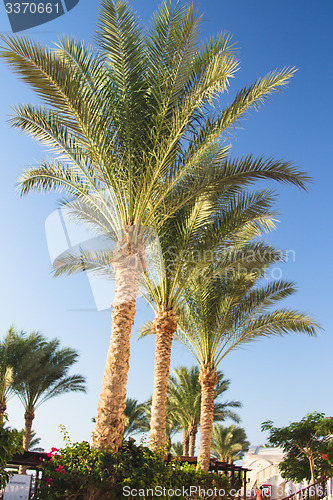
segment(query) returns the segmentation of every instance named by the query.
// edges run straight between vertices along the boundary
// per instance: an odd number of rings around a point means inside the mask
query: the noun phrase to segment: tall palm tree
[[[242,458],[244,454],[249,448],[250,444],[248,440],[244,429],[233,424],[228,427],[225,427],[220,424],[215,424],[212,432],[211,451],[222,461],[231,463]]]
[[[25,432],[23,440],[23,449],[28,450],[30,445],[32,429],[32,424],[35,417],[35,411],[44,403],[50,399],[68,392],[86,392],[85,378],[80,375],[68,375],[69,370],[77,361],[78,355],[76,351],[70,348],[60,348],[60,342],[57,338],[49,342],[39,334],[40,343],[36,342],[36,334],[33,333],[29,335],[22,335],[15,337],[15,341],[18,345],[26,354],[21,365],[26,376],[17,380],[14,385],[14,391],[24,406]]]
[[[214,414],[214,390],[218,381],[217,368],[225,356],[234,349],[246,343],[273,335],[282,335],[292,332],[305,333],[312,336],[316,335],[318,326],[312,318],[295,310],[283,309],[269,310],[270,306],[274,306],[277,302],[295,293],[295,285],[290,281],[277,280],[262,286],[260,281],[267,266],[246,272],[245,268],[237,274],[233,273],[225,274],[221,276],[211,273],[199,278],[200,285],[189,283],[188,297],[179,314],[179,328],[177,336],[189,349],[195,357],[200,367],[200,374],[199,378],[202,390],[201,403],[200,430],[201,439],[198,460],[198,467],[207,470],[209,466],[211,442]]]
[[[237,160],[228,160],[227,130],[231,131],[249,107],[256,107],[273,93],[284,88],[295,70],[291,69],[271,73],[238,93],[234,101],[219,113],[211,115],[212,105],[227,87],[237,68],[234,48],[229,36],[222,34],[199,46],[199,29],[201,18],[193,8],[163,3],[147,30],[143,30],[138,17],[124,0],[102,0],[96,41],[98,52],[78,41],[62,38],[53,51],[26,38],[13,36],[2,37],[4,44],[2,55],[6,61],[36,92],[45,105],[21,105],[15,108],[11,124],[30,134],[51,150],[53,158],[25,171],[20,180],[21,194],[37,191],[61,191],[70,196],[68,207],[72,215],[116,243],[112,261],[116,283],[112,314],[112,331],[94,432],[94,445],[99,448],[106,446],[115,450],[119,449],[123,431],[127,376],[129,364],[129,343],[140,276],[146,264],[146,243],[150,233],[146,228],[152,227],[157,233],[164,220],[204,192],[218,190],[227,183],[248,183],[259,178],[270,178],[304,187],[306,177],[287,162],[248,156]],[[88,269],[84,259],[80,259],[64,271],[68,273]],[[221,137],[226,134],[207,166],[203,160]],[[161,311],[161,322],[165,324],[169,309]]]
[[[195,444],[196,436],[200,422],[201,394],[201,388],[199,380],[199,370],[198,366],[192,366],[191,369],[181,366],[174,369],[174,376],[170,376],[168,388],[169,411],[173,412],[176,418],[185,423],[186,427],[182,430],[189,435],[189,456],[194,456],[195,452]],[[230,380],[224,378],[224,374],[219,370],[217,373],[218,378],[218,382],[215,388],[214,409],[214,421],[221,421],[230,418],[238,423],[240,420],[239,416],[232,411],[232,409],[241,407],[240,401],[231,401],[221,402],[216,400],[227,391],[230,385]]]
[[[150,435],[150,446],[155,449],[162,445],[165,438],[165,424],[167,389],[170,363],[172,340],[177,327],[177,309],[181,306],[189,281],[194,273],[199,273],[211,263],[214,253],[225,256],[220,261],[220,267],[226,269],[232,266],[241,265],[242,258],[247,262],[249,255],[257,255],[261,244],[251,244],[251,240],[263,232],[273,228],[272,193],[265,191],[250,193],[241,191],[239,186],[225,187],[222,192],[203,196],[192,204],[177,211],[172,219],[165,222],[160,233],[160,240],[163,265],[156,268],[162,270],[158,283],[154,278],[155,272],[149,272],[149,265],[144,275],[143,295],[153,308],[155,316],[153,323],[147,323],[141,332],[141,336],[156,333],[156,339],[152,412]],[[266,246],[262,254],[269,255],[272,249]]]
[[[126,439],[134,434],[141,432],[147,432],[149,429],[149,424],[147,416],[146,409],[144,404],[138,404],[138,400],[130,398],[126,398],[125,419],[125,426],[123,435],[124,439]]]

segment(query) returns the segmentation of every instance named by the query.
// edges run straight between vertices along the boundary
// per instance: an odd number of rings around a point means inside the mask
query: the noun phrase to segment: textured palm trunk
[[[32,430],[32,424],[35,417],[34,409],[32,408],[27,408],[25,412],[24,419],[25,417],[25,426],[23,440],[23,449],[28,452],[30,446]],[[26,474],[26,467],[20,465],[19,470],[19,474]]]
[[[163,307],[162,311],[158,311],[155,316],[154,323],[154,328],[156,332],[155,360],[154,373],[154,383],[151,414],[150,441],[149,446],[151,450],[155,451],[165,443],[166,439],[166,420],[167,390],[170,368],[171,348],[173,335],[177,327],[177,318],[176,313],[171,310]]]
[[[195,455],[195,447],[196,437],[197,431],[198,429],[196,424],[189,426],[189,456],[194,457]]]
[[[25,451],[28,451],[30,444],[31,440],[32,426],[33,421],[35,417],[34,409],[32,408],[27,408],[25,412],[24,419],[25,417],[25,433],[23,439],[23,447]]]
[[[199,378],[201,389],[201,405],[200,428],[200,446],[197,465],[197,468],[205,471],[209,471],[210,459],[211,439],[213,430],[214,412],[214,407],[215,387],[218,381],[216,370],[209,367],[203,368],[201,366]]]
[[[189,456],[189,437],[188,432],[184,432],[183,437],[183,456]]]
[[[136,306],[136,298],[138,293],[140,276],[144,267],[143,262],[143,249],[130,247],[126,242],[121,249],[120,244],[114,266],[116,286],[112,312],[112,327],[110,344],[104,374],[101,393],[97,411],[96,424],[93,435],[93,446],[100,450],[106,448],[117,451],[121,445],[124,428],[125,406],[127,378],[129,367],[130,345],[131,330],[133,326]]]

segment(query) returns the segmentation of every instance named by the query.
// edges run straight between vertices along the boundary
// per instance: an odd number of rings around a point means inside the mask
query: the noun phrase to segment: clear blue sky
[[[317,340],[294,335],[281,338],[263,340],[229,355],[220,367],[233,382],[227,398],[243,401],[242,422],[253,445],[266,441],[260,430],[260,423],[268,418],[280,425],[299,419],[308,412],[316,410],[332,415],[331,373],[333,341],[332,298],[332,141],[332,124],[333,36],[332,32],[333,6],[331,0],[297,0],[276,2],[264,0],[209,0],[198,6],[204,15],[202,35],[203,39],[222,30],[232,33],[240,48],[239,55],[241,67],[221,103],[228,103],[237,90],[277,67],[296,66],[299,70],[282,96],[277,95],[257,112],[251,112],[233,143],[233,155],[252,153],[287,158],[309,173],[315,180],[308,194],[294,188],[274,185],[279,194],[277,204],[280,214],[278,228],[269,238],[278,248],[295,251],[295,258],[282,268],[283,277],[297,281],[299,292],[285,304],[311,313],[325,329]],[[34,426],[45,448],[62,444],[58,424],[64,424],[73,440],[90,439],[92,428],[91,419],[96,413],[110,332],[110,311],[97,312],[86,275],[53,280],[45,235],[45,220],[57,205],[57,195],[30,195],[22,199],[17,194],[15,186],[22,169],[44,157],[41,148],[26,135],[9,127],[7,122],[12,104],[37,101],[32,92],[1,64],[0,128],[1,132],[0,164],[1,172],[0,195],[1,210],[0,281],[0,335],[4,335],[11,323],[19,329],[41,331],[50,338],[59,337],[64,344],[77,349],[81,355],[75,371],[86,375],[89,389],[87,395],[66,395],[47,403],[38,410]],[[24,33],[47,44],[57,41],[59,34],[68,34],[92,43],[98,9],[98,0],[80,0],[79,5],[65,16]],[[152,395],[154,339],[137,342],[135,333],[142,322],[151,317],[151,310],[140,300],[139,309],[133,333],[128,389],[128,395],[142,401]],[[146,24],[158,3],[151,0],[131,2]],[[13,400],[8,406],[12,426],[23,427],[23,407]],[[194,362],[183,347],[175,344],[173,348],[172,366]],[[0,32],[11,33],[3,4],[0,8]]]

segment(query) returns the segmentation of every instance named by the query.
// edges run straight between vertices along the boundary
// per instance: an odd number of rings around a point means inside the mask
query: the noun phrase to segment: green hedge
[[[109,451],[99,451],[90,447],[89,442],[81,442],[69,445],[59,450],[53,448],[49,454],[49,460],[43,463],[43,478],[39,485],[38,499],[96,500],[123,499],[148,499],[163,498],[167,499],[208,498],[212,500],[226,496],[229,486],[227,477],[216,474],[197,471],[193,465],[181,464],[177,459],[167,463],[161,454],[151,452],[148,448],[129,442],[124,442],[117,453]]]

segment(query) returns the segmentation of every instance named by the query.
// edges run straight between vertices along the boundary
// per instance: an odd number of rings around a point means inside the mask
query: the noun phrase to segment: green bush
[[[151,452],[148,448],[129,442],[124,442],[117,453],[109,451],[99,451],[90,447],[89,442],[82,442],[69,445],[61,449],[52,448],[49,454],[49,460],[43,463],[43,478],[39,486],[39,493],[38,498],[51,500],[55,499],[80,500],[91,499],[96,500],[144,498],[157,498],[174,499],[199,498],[204,499],[203,490],[216,490],[216,496],[212,495],[212,491],[207,494],[210,499],[223,498],[223,489],[227,494],[228,486],[228,480],[225,476],[199,471],[192,465],[182,464],[176,460],[165,462],[161,454]],[[194,487],[201,488],[201,495],[195,495]],[[152,490],[146,494],[147,489]]]
[[[22,441],[23,437],[23,433],[5,426],[5,417],[0,418],[0,489],[4,488],[9,478],[9,473],[5,469],[8,463],[14,454],[23,453]]]

